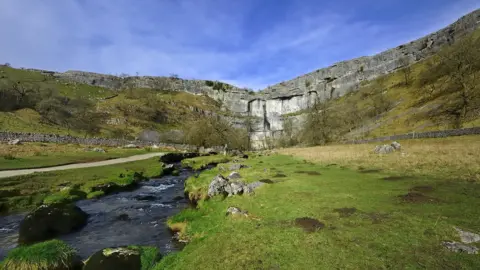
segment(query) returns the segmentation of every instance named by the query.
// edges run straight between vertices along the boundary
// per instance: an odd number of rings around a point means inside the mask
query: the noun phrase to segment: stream
[[[172,239],[172,235],[166,226],[167,219],[189,206],[189,202],[184,196],[184,182],[189,176],[193,175],[193,171],[188,169],[180,169],[180,176],[166,176],[141,183],[139,188],[133,191],[117,193],[93,200],[83,200],[76,203],[82,210],[89,214],[88,224],[81,230],[70,234],[61,236],[56,238],[64,241],[76,249],[82,258],[87,258],[95,252],[103,248],[130,245],[145,245],[158,247],[162,254],[178,251],[183,248],[182,244]],[[18,227],[25,214],[20,215],[13,215],[0,217],[0,261],[4,258],[10,249],[17,247]]]

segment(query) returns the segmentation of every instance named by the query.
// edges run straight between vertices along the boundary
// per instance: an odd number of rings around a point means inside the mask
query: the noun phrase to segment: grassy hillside
[[[329,102],[328,108],[340,123],[342,127],[333,127],[339,136],[350,139],[376,137],[413,132],[420,132],[463,127],[474,127],[480,125],[480,112],[478,108],[480,104],[480,64],[480,29],[471,35],[451,46],[447,46],[438,54],[422,61],[371,82],[365,82],[358,91],[352,92]],[[469,106],[468,111],[464,116],[455,118],[455,114],[461,114],[461,102],[463,94]],[[471,89],[463,93],[458,85],[467,85],[471,85]],[[409,76],[407,82],[405,76]],[[450,64],[452,68],[448,69]]]
[[[55,97],[63,102],[67,100],[79,100],[90,103],[93,110],[101,117],[97,134],[106,137],[125,137],[132,138],[145,129],[164,131],[179,128],[183,122],[207,111],[219,111],[219,105],[208,97],[194,95],[183,92],[177,92],[160,89],[128,89],[117,92],[113,90],[84,84],[60,80],[50,75],[36,71],[17,69],[5,66],[0,66],[0,83],[3,93],[11,92],[15,95],[20,96],[25,92],[29,95],[39,95],[36,104],[23,104],[10,108],[7,104],[0,108],[0,130],[9,131],[51,133],[84,136],[85,132],[80,129],[71,128],[67,125],[50,121],[45,117],[46,112],[40,110],[40,101],[51,97],[53,92]]]

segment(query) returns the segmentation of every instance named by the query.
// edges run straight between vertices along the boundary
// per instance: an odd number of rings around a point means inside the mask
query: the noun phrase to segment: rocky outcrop
[[[37,242],[48,240],[60,235],[66,234],[79,229],[86,225],[87,221],[88,215],[77,206],[69,204],[55,204],[53,205],[42,205],[34,211],[26,216],[24,220],[20,223],[19,234],[19,238],[18,240],[19,244],[31,244]]]
[[[225,178],[221,175],[217,175],[212,181],[209,186],[208,193],[208,197],[213,197],[218,195],[229,196],[239,195],[246,194],[253,194],[255,189],[265,184],[265,183],[259,181],[248,184],[243,183],[245,182],[235,181],[229,182],[229,179]]]
[[[237,116],[236,125],[245,125],[245,117],[251,120],[251,140],[254,147],[264,147],[265,139],[269,137],[274,137],[282,133],[285,118],[291,119],[295,126],[302,123],[304,116],[300,115],[285,117],[286,114],[301,114],[302,110],[306,109],[317,100],[322,101],[326,99],[340,97],[351,91],[357,90],[362,82],[374,79],[382,75],[390,73],[402,67],[404,63],[399,59],[408,59],[409,63],[417,62],[439,51],[442,46],[454,43],[455,41],[478,28],[480,24],[480,9],[461,18],[456,22],[449,26],[425,37],[372,56],[368,56],[341,62],[275,85],[256,93],[225,84],[218,84],[202,80],[183,80],[176,77],[122,76],[116,76],[77,71],[69,71],[62,73],[43,71],[54,77],[66,80],[119,90],[128,87],[171,89],[178,91],[183,91],[197,95],[205,95],[221,103],[224,108],[229,110]]]
[[[401,150],[401,146],[398,142],[394,142],[389,145],[379,145],[375,147],[374,152],[374,153],[379,154],[388,154],[396,151],[400,151]]]

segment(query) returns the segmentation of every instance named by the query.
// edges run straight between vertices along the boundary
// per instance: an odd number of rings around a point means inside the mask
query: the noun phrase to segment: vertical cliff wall
[[[230,86],[224,89],[215,89],[205,80],[184,80],[176,78],[156,77],[122,77],[77,71],[68,71],[64,73],[50,73],[54,76],[63,79],[115,89],[121,89],[126,87],[159,88],[168,84],[168,89],[206,95],[221,103],[223,107],[238,116],[237,124],[241,124],[247,116],[253,119],[251,137],[254,146],[261,147],[267,138],[281,133],[283,129],[284,115],[300,112],[308,108],[317,100],[323,101],[328,98],[336,98],[342,96],[349,91],[357,90],[361,82],[371,80],[394,71],[402,67],[401,58],[407,58],[412,63],[419,61],[439,51],[442,46],[454,43],[458,39],[477,29],[480,24],[480,9],[463,17],[453,24],[437,32],[422,38],[375,55],[337,63],[333,65],[272,86],[257,93],[250,93],[246,90]],[[303,117],[299,116],[291,116],[297,125],[301,124]]]

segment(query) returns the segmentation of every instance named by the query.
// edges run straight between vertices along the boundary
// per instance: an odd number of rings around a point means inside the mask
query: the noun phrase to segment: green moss
[[[88,193],[86,198],[89,199],[95,199],[103,196],[106,194],[102,191],[94,191],[96,192],[92,192]]]
[[[66,188],[66,189],[56,193],[50,195],[46,197],[43,201],[44,204],[67,203],[79,200],[86,198],[86,193],[82,191],[70,188]]]
[[[35,270],[58,269],[71,269],[76,259],[76,254],[75,250],[63,242],[58,240],[52,240],[45,242],[36,244],[29,246],[16,248],[9,252],[6,258],[2,263],[5,270],[23,270],[28,269]]]

